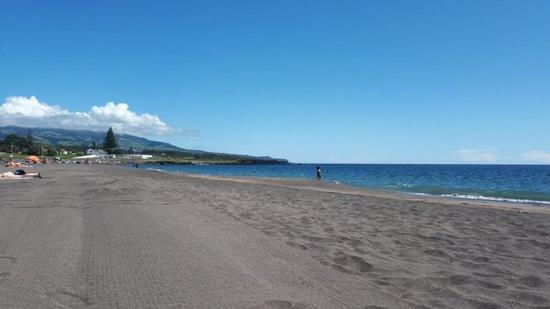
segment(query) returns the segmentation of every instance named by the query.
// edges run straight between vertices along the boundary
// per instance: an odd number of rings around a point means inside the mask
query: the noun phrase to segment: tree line
[[[19,136],[15,134],[7,134],[0,142],[0,152],[24,154],[29,155],[44,155],[51,156],[58,155],[62,148],[66,150],[79,152],[84,151],[88,148],[97,149],[96,143],[94,141],[90,147],[75,146],[77,145],[69,146],[58,146],[57,149],[52,145],[37,143],[33,137],[31,129],[26,136]],[[109,128],[106,134],[103,142],[102,149],[109,154],[118,153],[120,152],[119,146],[112,128]]]

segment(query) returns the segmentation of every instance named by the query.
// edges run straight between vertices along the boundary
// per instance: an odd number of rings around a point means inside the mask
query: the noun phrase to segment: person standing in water
[[[317,166],[316,169],[316,178],[319,182],[321,179],[321,170],[320,166]]]

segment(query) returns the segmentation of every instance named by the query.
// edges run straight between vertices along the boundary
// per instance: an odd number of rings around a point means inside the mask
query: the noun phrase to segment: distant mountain
[[[102,145],[106,132],[102,132],[86,130],[72,130],[53,128],[32,128],[13,126],[4,126],[0,128],[0,139],[3,139],[6,135],[13,134],[20,136],[27,136],[31,131],[35,143],[43,144],[61,148],[63,147],[72,148],[70,147],[86,148],[90,147],[94,142],[99,148]],[[132,148],[136,151],[147,151],[158,152],[177,153],[194,156],[207,157],[211,156],[231,158],[247,163],[260,163],[264,162],[285,163],[289,161],[281,159],[274,159],[270,157],[257,157],[245,155],[238,155],[208,152],[199,150],[184,149],[171,144],[152,140],[127,134],[115,134],[120,149],[126,149]]]
[[[85,130],[70,130],[54,128],[29,128],[13,126],[0,127],[0,139],[9,134],[15,134],[19,136],[27,136],[30,131],[35,141],[34,142],[59,147],[90,147],[94,141],[99,146],[101,146],[106,132],[102,132]],[[153,141],[148,139],[126,134],[115,134],[121,149],[128,149],[131,147],[136,150],[180,151],[189,152],[190,150],[183,149],[168,143]]]

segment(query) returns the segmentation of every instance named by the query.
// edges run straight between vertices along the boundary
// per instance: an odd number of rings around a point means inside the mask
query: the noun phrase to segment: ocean
[[[323,181],[384,190],[470,199],[479,199],[499,201],[537,203],[550,206],[550,165],[435,165],[413,164],[300,164],[266,165],[170,165],[149,164],[139,166],[143,168],[174,172],[221,176],[241,176],[314,179],[317,165],[321,167],[323,174]]]

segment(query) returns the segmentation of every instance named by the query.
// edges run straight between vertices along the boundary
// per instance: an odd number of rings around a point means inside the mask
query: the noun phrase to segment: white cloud
[[[486,150],[474,149],[463,149],[458,151],[459,156],[461,161],[467,163],[496,163],[496,156],[492,150],[484,149]]]
[[[40,101],[34,96],[28,97],[14,96],[6,98],[4,103],[0,107],[0,125],[13,125],[35,127],[54,127],[70,129],[79,129],[102,130],[112,126],[115,131],[123,133],[127,133],[143,135],[156,135],[168,133],[184,133],[191,130],[177,130],[172,128],[165,123],[157,116],[146,113],[142,114],[137,114],[130,110],[129,104],[109,102],[102,106],[92,106],[91,110],[87,112],[71,112],[55,105],[50,105]]]
[[[524,162],[533,163],[550,163],[550,152],[546,152],[541,150],[534,150],[521,154],[521,158]]]
[[[8,117],[24,117],[37,118],[48,117],[63,114],[67,114],[68,112],[63,110],[57,106],[51,106],[47,104],[39,102],[37,98],[33,96],[29,98],[20,96],[7,97],[5,102],[0,106],[0,115]]]

